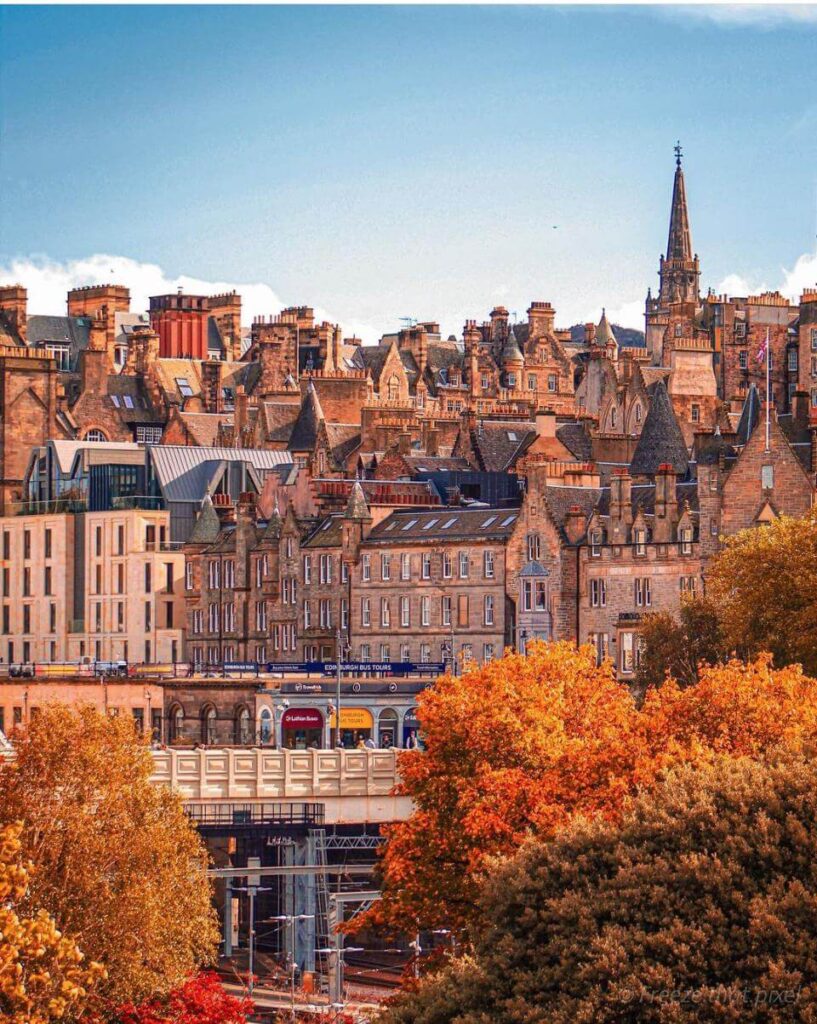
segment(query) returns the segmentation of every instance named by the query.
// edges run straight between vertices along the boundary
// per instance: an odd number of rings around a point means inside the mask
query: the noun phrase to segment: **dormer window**
[[[685,526],[679,531],[680,535],[680,543],[681,553],[687,555],[692,553],[692,546],[693,532],[691,527]]]
[[[602,531],[598,529],[593,529],[590,534],[590,549],[591,557],[600,557],[603,538]]]
[[[70,368],[70,349],[68,344],[52,343],[46,343],[46,351],[49,357],[55,360],[57,370],[62,371],[68,371]]]
[[[633,539],[635,551],[635,555],[641,557],[646,556],[646,539],[647,541],[646,530],[642,527],[634,528],[633,535]]]

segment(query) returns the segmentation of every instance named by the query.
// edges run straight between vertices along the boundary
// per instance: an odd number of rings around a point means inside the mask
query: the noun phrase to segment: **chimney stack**
[[[632,479],[627,468],[619,468],[613,471],[610,482],[610,543],[618,545],[628,544],[630,531],[633,522],[631,489],[632,485]]]

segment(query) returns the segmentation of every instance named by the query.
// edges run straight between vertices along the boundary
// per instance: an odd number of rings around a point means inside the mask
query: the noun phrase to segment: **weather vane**
[[[679,139],[674,147],[674,151],[676,158],[676,166],[680,168],[681,164],[682,152],[682,148]]]

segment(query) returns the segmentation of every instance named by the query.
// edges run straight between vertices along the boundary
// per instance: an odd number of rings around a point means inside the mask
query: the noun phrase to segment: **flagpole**
[[[765,452],[770,453],[770,330],[767,326],[766,349],[766,399]]]

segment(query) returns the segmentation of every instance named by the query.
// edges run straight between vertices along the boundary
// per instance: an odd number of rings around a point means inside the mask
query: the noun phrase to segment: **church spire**
[[[667,250],[667,260],[691,260],[693,256],[684,178],[682,166],[682,152],[680,141],[675,145],[676,167],[673,190],[671,212]]]
[[[693,253],[684,175],[682,164],[682,149],[679,141],[674,148],[676,165],[675,170],[666,256],[660,260],[660,289],[658,301],[662,307],[679,303],[698,304],[700,273],[698,259]]]

